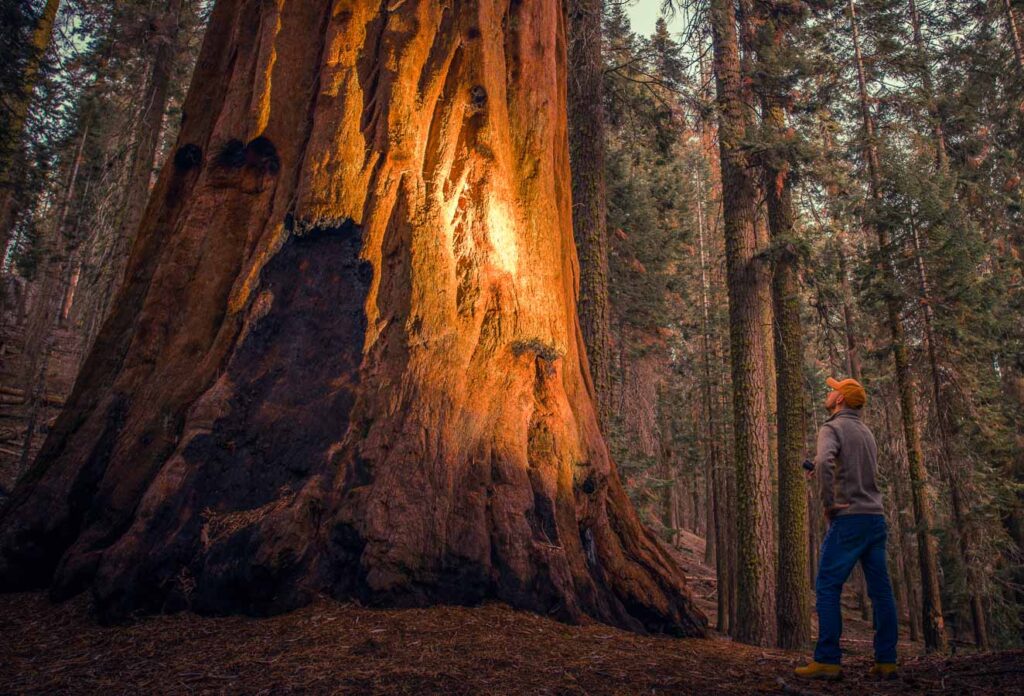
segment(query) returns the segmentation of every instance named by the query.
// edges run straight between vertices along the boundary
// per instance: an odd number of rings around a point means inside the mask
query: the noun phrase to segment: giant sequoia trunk
[[[136,611],[277,612],[303,604],[318,592],[396,605],[475,602],[490,597],[571,620],[587,615],[627,628],[700,635],[706,624],[685,590],[681,570],[643,528],[628,501],[600,435],[576,311],[577,261],[572,241],[566,121],[564,21],[558,0],[244,2],[217,2],[186,108],[178,148],[155,189],[129,262],[127,279],[61,419],[4,515],[0,532],[0,576],[6,589],[46,585],[59,597],[91,587],[102,615],[115,619]]]

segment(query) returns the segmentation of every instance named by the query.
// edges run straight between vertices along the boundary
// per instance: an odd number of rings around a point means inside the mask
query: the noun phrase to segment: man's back
[[[883,514],[882,497],[877,485],[877,446],[873,435],[861,419],[859,410],[842,409],[829,418],[819,431],[816,464],[819,473],[822,501],[826,509],[836,505],[846,504],[850,506],[839,511],[838,515],[861,514]]]

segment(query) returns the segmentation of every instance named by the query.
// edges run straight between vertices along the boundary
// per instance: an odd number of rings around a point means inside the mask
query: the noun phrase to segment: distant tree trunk
[[[763,161],[764,188],[767,205],[767,220],[774,263],[772,279],[773,321],[768,324],[774,339],[775,408],[778,431],[777,449],[778,491],[778,536],[779,540],[777,624],[779,647],[802,648],[811,640],[810,605],[810,587],[808,583],[806,483],[801,466],[805,445],[806,421],[803,376],[803,331],[800,314],[801,304],[790,170],[782,147],[786,138],[785,95],[781,93],[785,78],[782,66],[787,32],[798,15],[787,12],[783,14],[771,7],[761,11],[762,28],[757,46],[759,63],[766,78],[761,103],[764,125],[775,148]]]
[[[735,440],[737,560],[737,620],[732,632],[738,640],[767,647],[776,643],[774,520],[772,516],[772,491],[768,412],[764,389],[770,377],[766,369],[767,352],[764,309],[769,297],[770,278],[765,258],[759,254],[757,232],[757,180],[745,149],[748,121],[748,105],[742,84],[735,12],[732,0],[712,0],[710,10],[719,110],[719,127],[729,303],[731,359]]]
[[[157,22],[156,30],[150,40],[153,46],[150,56],[149,72],[142,93],[142,98],[128,165],[129,170],[123,202],[109,257],[103,258],[101,272],[92,293],[90,312],[97,316],[86,324],[91,327],[90,335],[86,336],[86,347],[90,346],[121,284],[130,251],[146,208],[161,133],[168,101],[169,91],[179,49],[179,32],[182,15],[182,0],[168,0]]]
[[[43,248],[38,299],[26,326],[23,353],[25,357],[25,369],[21,377],[21,386],[26,398],[26,432],[23,440],[18,472],[25,471],[35,450],[35,437],[44,408],[48,371],[55,338],[54,334],[62,319],[63,280],[69,260],[69,250],[67,225],[71,202],[75,197],[84,148],[88,137],[89,127],[87,122],[80,135],[54,224],[47,232]]]
[[[964,518],[962,496],[971,489],[969,464],[955,463],[951,440],[953,436],[948,404],[942,397],[942,381],[938,358],[939,348],[934,328],[934,300],[925,259],[919,226],[911,219],[912,240],[923,315],[923,327],[940,442],[940,449],[943,459],[940,469],[944,474],[950,498],[950,508],[956,533],[961,573],[965,575],[975,643],[981,649],[988,649],[987,624],[980,591],[982,579],[977,576],[976,565],[972,560],[972,540]],[[934,138],[936,173],[939,177],[948,177],[948,154],[942,118],[935,101],[930,61],[923,37],[915,0],[908,0],[914,43]],[[956,207],[955,195],[951,193],[949,200],[950,207]]]
[[[917,9],[916,0],[908,0],[908,6],[912,29],[915,50],[919,64],[918,71],[921,76],[928,113],[936,147],[936,167],[941,172],[946,172],[948,165],[948,158],[943,120],[936,102],[928,52],[924,42],[919,15]]]
[[[659,439],[658,458],[660,465],[660,477],[665,483],[662,498],[662,516],[665,526],[671,532],[671,542],[672,546],[678,546],[680,531],[687,523],[685,504],[685,498],[680,490],[678,478],[679,473],[674,466],[673,447],[673,430],[670,416],[661,405],[661,395],[659,395],[658,403]]]
[[[859,381],[863,379],[853,314],[853,302],[845,256],[845,246],[840,232],[839,272],[840,276],[840,287],[846,351],[845,350],[848,375]],[[856,565],[851,575],[851,582],[857,595],[858,608],[863,620],[869,620],[869,613],[866,580],[860,567]]]
[[[33,30],[29,55],[21,82],[21,93],[10,95],[3,107],[9,120],[8,129],[13,141],[0,162],[0,262],[4,258],[9,244],[16,214],[16,189],[19,176],[17,169],[22,139],[32,96],[39,74],[43,58],[52,40],[53,29],[61,0],[48,0]]]
[[[768,165],[765,170],[770,229],[773,237],[775,262],[773,280],[777,377],[779,498],[778,507],[779,533],[778,598],[777,615],[779,647],[803,648],[811,639],[807,548],[806,543],[807,517],[806,484],[801,466],[805,445],[805,409],[803,379],[803,332],[800,315],[801,301],[797,267],[798,261],[793,235],[792,193],[787,172]],[[766,120],[775,133],[782,135],[785,126],[782,108],[769,102],[766,106]]]
[[[609,424],[611,396],[608,277],[608,245],[606,219],[605,150],[605,133],[603,109],[603,81],[602,36],[603,0],[568,0],[569,32],[568,58],[569,62],[568,101],[570,160],[572,169],[573,227],[580,262],[580,287],[578,305],[587,358],[596,393],[600,419],[605,428]]]
[[[880,410],[883,418],[883,452],[891,463],[891,478],[896,514],[894,518],[901,556],[902,575],[905,586],[904,592],[909,616],[909,631],[911,642],[920,640],[922,614],[918,590],[920,585],[913,570],[917,566],[913,558],[912,540],[914,523],[907,516],[908,496],[905,484],[908,477],[904,467],[906,459],[905,451],[899,445],[897,433],[893,426],[893,419],[890,415],[891,399],[888,394],[882,394],[885,401]]]
[[[735,448],[735,438],[729,438],[726,444],[728,453],[723,466],[725,488],[724,492],[727,530],[728,543],[728,569],[727,573],[729,600],[728,599],[729,617],[728,623],[730,635],[735,635],[737,623],[739,584],[738,575],[737,492],[737,476]],[[720,394],[720,412],[724,413],[730,407],[731,395],[724,385]],[[725,356],[728,351],[722,345],[719,354]]]
[[[948,639],[945,633],[938,570],[938,544],[933,532],[934,521],[928,472],[925,466],[914,394],[914,388],[898,298],[895,293],[898,280],[895,272],[888,225],[880,220],[873,224],[877,236],[882,276],[889,287],[885,293],[886,307],[906,444],[915,515],[918,531],[923,603],[922,608],[926,649],[944,651],[948,648]],[[881,166],[879,160],[873,121],[869,107],[865,75],[860,47],[854,0],[848,0],[854,46],[862,115],[866,141],[865,150],[869,173],[871,199],[876,208],[880,207],[882,196]]]
[[[50,585],[58,598],[91,586],[100,617],[113,620],[142,611],[279,612],[310,602],[319,592],[381,604],[475,603],[489,597],[572,621],[588,616],[630,629],[702,636],[706,623],[686,590],[681,569],[641,524],[623,489],[598,427],[576,311],[577,260],[572,240],[565,91],[565,23],[559,1],[482,0],[474,4],[350,2],[250,3],[216,2],[172,162],[164,169],[143,219],[123,286],[57,425],[0,520],[0,586],[9,589]]]
[[[959,555],[960,570],[965,577],[975,643],[980,649],[988,649],[989,644],[986,618],[980,591],[982,580],[977,573],[972,551],[972,538],[965,519],[963,498],[970,490],[970,464],[954,462],[951,422],[948,405],[943,397],[941,373],[938,356],[938,340],[934,331],[934,302],[917,223],[912,218],[910,223],[923,313],[924,336],[940,443],[939,447],[943,460],[939,470],[943,472],[950,499],[950,511],[956,536],[957,551]]]
[[[715,402],[712,391],[712,357],[713,347],[711,337],[710,296],[706,235],[706,218],[704,210],[704,200],[705,190],[702,173],[698,173],[696,209],[697,214],[701,288],[702,381],[701,389],[703,437],[706,459],[704,464],[707,484],[707,529],[705,555],[705,564],[718,566],[715,548],[719,542],[720,524],[717,503],[717,489],[716,478],[720,462],[715,421]]]
[[[1002,0],[1006,14],[1007,29],[1013,48],[1018,68],[1024,76],[1024,49],[1021,38],[1016,13],[1011,0]]]

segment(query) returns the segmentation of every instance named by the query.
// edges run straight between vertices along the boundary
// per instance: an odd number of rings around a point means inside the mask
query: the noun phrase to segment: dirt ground
[[[7,694],[199,694],[585,694],[920,694],[1024,694],[1024,650],[953,658],[908,657],[899,681],[874,683],[865,677],[871,659],[861,654],[847,661],[845,679],[838,684],[801,683],[790,675],[802,654],[737,645],[725,639],[687,640],[635,635],[601,625],[571,626],[495,604],[473,608],[445,607],[417,610],[376,610],[324,600],[287,615],[261,619],[241,617],[204,618],[188,614],[147,618],[128,626],[102,627],[93,620],[85,597],[57,606],[40,594],[0,595],[0,692]]]

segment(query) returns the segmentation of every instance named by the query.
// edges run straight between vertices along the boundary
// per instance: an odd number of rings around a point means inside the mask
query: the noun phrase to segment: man
[[[897,615],[886,559],[886,528],[881,494],[877,486],[877,447],[873,435],[861,419],[861,411],[867,400],[865,389],[854,379],[836,380],[829,378],[826,383],[831,389],[824,403],[830,415],[819,431],[813,471],[818,471],[820,497],[829,526],[822,545],[816,588],[819,635],[813,662],[795,670],[798,677],[813,679],[837,679],[841,677],[840,637],[842,630],[840,599],[843,586],[857,562],[861,563],[873,609],[875,633],[874,641],[875,663],[870,672],[872,676],[889,679],[896,676]]]

